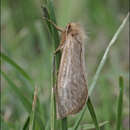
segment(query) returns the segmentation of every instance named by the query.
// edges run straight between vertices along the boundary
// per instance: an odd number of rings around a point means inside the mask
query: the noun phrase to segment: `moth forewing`
[[[62,34],[61,42],[59,46],[58,50],[60,49],[62,50],[62,54],[60,64],[57,82],[56,96],[56,100],[57,118],[59,119],[63,118],[69,115],[74,114],[80,111],[83,107],[85,103],[88,96],[87,83],[86,79],[85,64],[85,60],[84,53],[85,55],[84,48],[84,41],[85,37],[83,29],[81,28],[79,24],[73,23],[69,23],[66,28]]]

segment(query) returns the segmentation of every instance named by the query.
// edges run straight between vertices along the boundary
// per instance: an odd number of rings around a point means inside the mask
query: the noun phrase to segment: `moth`
[[[62,29],[58,27],[53,23],[53,24],[61,33],[61,40],[59,46],[56,50],[55,53],[59,51],[61,51],[61,57],[58,75],[56,89],[56,105],[57,119],[61,119],[70,115],[78,113],[83,107],[85,104],[88,97],[87,83],[86,79],[85,54],[85,49],[84,45],[85,35],[83,28],[77,23],[68,23],[65,29]]]

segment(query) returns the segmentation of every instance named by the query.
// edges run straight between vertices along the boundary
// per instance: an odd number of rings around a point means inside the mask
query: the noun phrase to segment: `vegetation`
[[[122,130],[128,130],[128,73],[129,68],[128,57],[128,14],[128,1],[101,1],[94,2],[91,0],[85,1],[80,1],[68,0],[62,1],[45,0],[41,2],[28,0],[24,1],[14,1],[10,2],[9,0],[6,1],[2,0],[1,27],[1,77],[2,81],[1,94],[1,123],[1,130],[17,130],[21,129],[26,130],[68,130],[85,130],[89,129],[104,130],[109,130],[113,129]],[[60,39],[57,30],[49,23],[41,19],[44,11],[44,15],[63,28],[69,21],[79,21],[83,24],[85,29],[88,33],[88,37],[86,49],[86,58],[89,95],[89,99],[86,105],[82,111],[74,116],[70,116],[61,120],[56,120],[55,97],[52,89],[57,81],[55,76],[58,70],[60,58],[60,54],[57,54],[54,58],[53,53],[59,43]],[[43,8],[40,8],[42,4]],[[118,78],[119,80],[119,86],[118,83]]]

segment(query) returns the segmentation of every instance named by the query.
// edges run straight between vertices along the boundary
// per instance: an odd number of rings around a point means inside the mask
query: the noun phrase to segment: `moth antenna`
[[[45,17],[42,17],[43,20],[46,20],[54,26],[58,31],[63,32],[64,32],[64,29],[61,28],[57,26],[54,22],[49,19]]]

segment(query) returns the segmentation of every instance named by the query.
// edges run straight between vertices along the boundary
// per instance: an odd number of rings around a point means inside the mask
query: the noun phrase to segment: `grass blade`
[[[32,82],[32,80],[28,74],[18,65],[16,63],[3,53],[1,51],[0,56],[4,61],[5,61],[11,65],[20,72],[23,76],[24,77],[29,81]]]
[[[28,113],[30,114],[30,113],[32,109],[31,103],[30,100],[32,99],[28,100],[28,98],[24,96],[24,94],[22,90],[20,90],[20,88],[15,85],[8,77],[4,72],[1,72],[2,76],[6,79],[4,80],[7,80],[10,86],[11,87],[9,87],[12,92],[14,92],[15,95],[16,93],[16,95],[22,103]],[[39,110],[40,104],[39,102],[37,103],[39,107],[37,109],[37,117],[36,115],[37,119],[38,122],[40,127],[43,128],[44,128],[43,124],[42,120],[43,121],[40,115],[40,112],[42,111]]]
[[[45,7],[47,7],[46,10],[46,11],[48,10],[47,14],[46,12],[47,15],[46,15],[48,19],[49,19],[53,22],[56,23],[55,13],[53,4],[53,0],[48,0]],[[54,119],[51,119],[51,130],[56,130],[56,105],[55,96],[53,92],[53,91],[52,89],[52,94],[51,101],[52,103],[51,108],[52,106],[51,110],[52,108],[51,112],[53,113],[53,117],[52,118]],[[58,32],[54,26],[52,26],[48,21],[47,23],[50,30],[50,34],[51,32],[53,37],[54,43],[54,49],[56,50],[60,42]],[[59,67],[61,54],[59,52],[56,56],[56,64],[55,69],[56,67],[56,72],[57,72]],[[67,118],[65,118],[60,122],[62,122],[61,125],[62,123],[62,128],[63,130],[67,130]],[[55,86],[56,82],[56,76],[57,75],[53,74],[53,87]]]
[[[86,130],[95,129],[95,125],[93,124],[83,124],[85,125],[80,125],[78,129],[81,130]],[[105,121],[101,123],[99,123],[99,127],[103,127],[105,125],[109,123],[109,121]],[[73,128],[69,128],[68,130],[73,130]]]
[[[67,118],[64,118],[60,121],[62,121],[62,130],[67,130],[68,126],[67,128]]]
[[[92,104],[90,98],[89,98],[87,102],[87,105],[92,118],[95,125],[96,130],[100,130],[96,116],[93,105]]]
[[[89,112],[90,112],[92,118],[95,125],[96,130],[100,130],[97,119],[94,109],[94,108],[91,102],[90,98],[88,98],[87,104]],[[79,126],[79,124],[83,116],[86,109],[86,107],[85,107],[80,116],[81,118],[78,119],[73,128],[73,130],[77,130]]]
[[[32,111],[30,115],[30,121],[29,126],[29,130],[34,130],[35,125],[34,127],[35,123],[35,111],[37,99],[38,88],[36,87],[35,86],[34,97],[32,105]]]
[[[23,91],[19,90],[21,89],[17,87],[8,77],[4,72],[1,72],[2,76],[7,80],[10,86],[10,91],[11,89],[14,93],[14,94],[18,95],[17,96],[23,104],[23,105],[26,109],[29,114],[31,110],[31,104],[29,100],[23,95],[25,94],[21,92]]]
[[[78,118],[73,128],[73,130],[77,130],[79,126],[80,122],[82,119],[85,112],[87,108],[88,107],[84,107],[84,108],[79,117],[81,118]]]
[[[50,121],[48,121],[46,125],[45,130],[50,130]]]
[[[56,100],[54,91],[56,86],[55,85],[56,80],[55,82],[56,78],[55,80],[56,77],[55,76],[56,71],[55,73],[56,69],[55,64],[55,55],[53,58],[53,62],[52,69],[53,67],[52,72],[52,86],[54,86],[50,89],[52,90],[51,93],[51,116],[50,114],[51,118],[51,130],[56,130],[56,124],[57,126],[56,117]]]
[[[89,97],[91,95],[93,90],[95,87],[97,80],[104,65],[108,55],[108,53],[110,50],[113,44],[114,44],[118,37],[120,33],[123,29],[129,17],[129,12],[126,17],[124,19],[122,23],[114,35],[112,39],[108,45],[108,47],[106,49],[104,54],[98,67],[95,75],[94,76],[93,81],[92,79],[92,84],[90,86],[89,93]]]
[[[86,124],[80,127],[82,130],[86,130],[95,129],[95,125],[93,124]],[[108,121],[103,121],[105,122],[99,123],[99,126],[100,128],[109,123]]]
[[[53,4],[53,0],[48,0],[45,6],[43,7],[46,8],[42,11],[46,10],[46,12],[43,12],[47,14],[48,15],[43,15],[48,19],[49,19],[54,23],[56,24],[56,20],[54,8]],[[56,50],[59,45],[60,41],[60,40],[57,29],[53,26],[50,22],[46,21],[50,32],[52,36],[53,41],[54,45],[53,43],[54,48],[53,52]],[[60,51],[58,54],[57,52],[56,59],[56,69],[60,68],[59,67],[60,61],[60,55],[61,57]]]
[[[114,44],[118,37],[120,33],[124,27],[129,17],[129,12],[118,29],[113,37],[105,51],[105,52],[103,56],[98,67],[95,75],[90,86],[90,88],[88,92],[89,96],[91,95],[93,90],[95,87],[97,80],[104,65],[107,57],[108,56],[108,52],[109,52],[112,45]],[[86,110],[86,105],[85,107],[82,111],[74,126],[76,126],[73,128],[77,128],[80,122],[81,121]]]
[[[28,130],[29,129],[29,125],[30,117],[28,116],[23,126],[22,130]]]
[[[50,19],[51,20],[56,24],[57,23],[56,20],[54,8],[53,4],[53,0],[48,0],[47,5],[49,13]],[[54,38],[55,45],[54,43],[55,48],[55,50],[58,46],[60,42],[60,41],[57,29],[51,24],[49,23],[52,28],[53,40]]]
[[[121,128],[121,126],[122,122],[121,124],[122,120],[122,115],[123,101],[123,94],[124,86],[123,77],[120,76],[119,79],[119,88],[120,90],[118,102],[117,113],[117,117],[116,130],[120,130]]]
[[[52,87],[51,100],[51,130],[56,130],[56,103],[54,94],[53,89]]]

